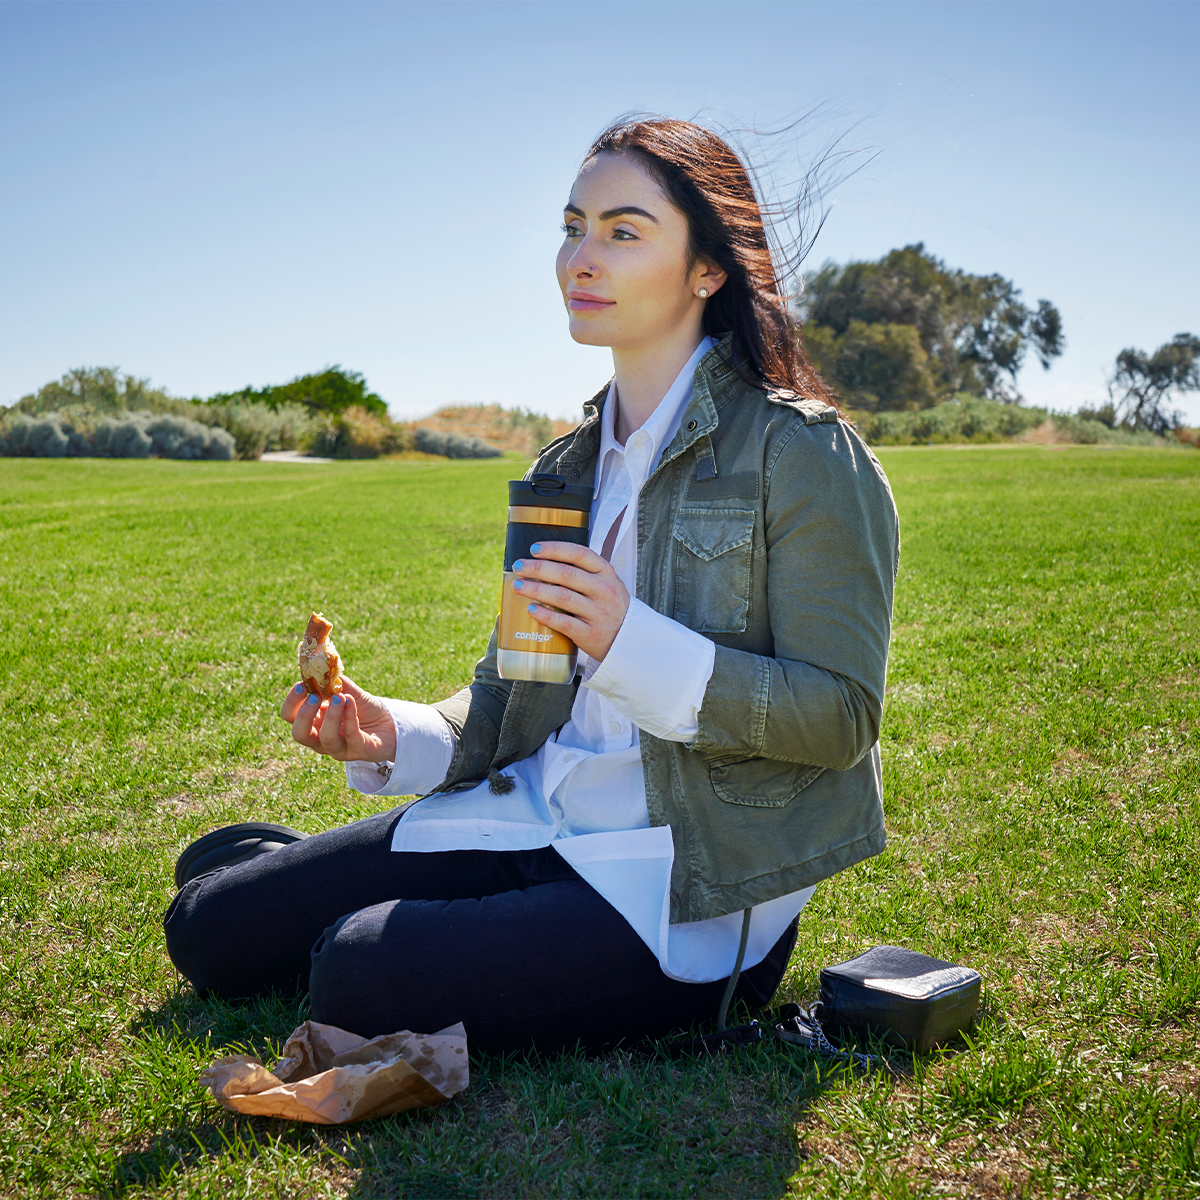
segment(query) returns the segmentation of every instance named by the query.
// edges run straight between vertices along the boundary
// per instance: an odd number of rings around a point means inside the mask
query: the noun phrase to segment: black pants
[[[199,991],[230,999],[309,990],[312,1018],[368,1037],[403,1029],[430,1032],[462,1020],[473,1048],[490,1051],[536,1048],[549,1053],[581,1044],[589,1049],[661,1035],[715,1017],[727,981],[691,985],[671,980],[629,924],[551,848],[526,851],[393,852],[389,849],[399,809],[332,830],[190,881],[179,893],[164,917],[168,951],[177,968]],[[782,977],[797,935],[794,922],[761,963],[741,973],[736,997],[756,1010],[769,1000]]]

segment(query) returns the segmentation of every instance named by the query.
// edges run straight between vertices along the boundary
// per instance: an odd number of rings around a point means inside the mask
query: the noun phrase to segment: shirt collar
[[[677,433],[684,412],[692,397],[694,373],[701,359],[717,343],[707,335],[701,341],[649,418],[623,447],[616,441],[614,425],[617,393],[615,378],[610,386],[601,414],[600,443],[597,464],[602,465],[608,452],[612,450],[624,454],[637,433],[642,433],[648,442],[648,453],[639,453],[637,457],[647,464],[646,474]],[[603,471],[598,468],[595,479],[595,494],[599,492]]]

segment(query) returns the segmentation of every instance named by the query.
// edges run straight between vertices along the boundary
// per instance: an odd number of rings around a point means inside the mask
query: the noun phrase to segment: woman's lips
[[[616,301],[610,301],[584,293],[568,294],[567,305],[571,311],[597,311],[614,305]]]

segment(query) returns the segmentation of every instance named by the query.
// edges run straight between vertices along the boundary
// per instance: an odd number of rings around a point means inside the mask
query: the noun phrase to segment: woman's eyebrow
[[[656,224],[660,224],[657,218],[651,213],[637,206],[627,205],[605,210],[599,214],[599,219],[606,221],[622,216],[633,215],[644,217]],[[564,207],[564,212],[573,214],[586,220],[586,214],[574,204],[568,203]]]

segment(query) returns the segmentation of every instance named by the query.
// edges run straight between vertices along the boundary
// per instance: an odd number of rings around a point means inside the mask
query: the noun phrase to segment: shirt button
[[[617,556],[612,560],[614,567],[620,568],[625,565],[625,560],[624,556]]]
[[[613,721],[610,726],[611,730],[615,733],[620,732],[621,726],[618,721]]]
[[[564,762],[570,762],[574,760],[575,756],[573,753],[569,753],[564,756]]]

